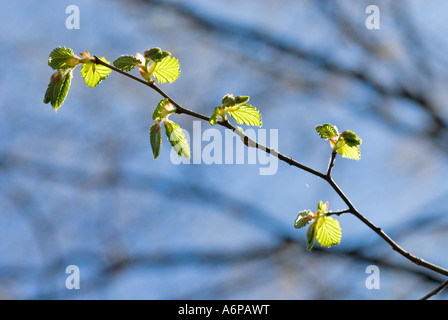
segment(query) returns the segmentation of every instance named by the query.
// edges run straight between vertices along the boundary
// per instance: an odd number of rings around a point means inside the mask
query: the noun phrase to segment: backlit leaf
[[[253,126],[257,126],[261,127],[262,125],[262,121],[261,116],[258,110],[254,107],[248,104],[245,104],[238,107],[233,107],[230,109],[235,109],[237,110],[227,112],[229,116],[230,116],[239,124],[244,124]]]
[[[44,101],[45,104],[50,103],[56,112],[61,105],[62,105],[67,95],[70,88],[72,77],[72,69],[64,71],[61,70],[57,72],[62,74],[62,79],[51,80],[49,85],[45,94]]]
[[[316,230],[317,228],[316,235],[316,239],[320,245],[328,247],[339,244],[341,240],[341,229],[338,220],[325,215],[318,218],[317,223]]]
[[[153,153],[154,159],[157,159],[159,155],[161,146],[162,145],[161,126],[161,122],[157,121],[153,123],[153,124],[150,128],[150,138],[151,146]]]
[[[120,69],[125,71],[129,71],[133,69],[136,65],[140,63],[140,60],[135,57],[136,56],[127,55],[123,55],[117,59],[113,62],[114,66]]]
[[[49,66],[56,70],[70,68],[70,66],[66,64],[66,61],[72,58],[73,58],[74,54],[72,50],[68,48],[64,47],[60,47],[56,48],[50,53],[48,61]]]
[[[327,124],[317,126],[315,129],[319,134],[322,139],[327,139],[331,138],[336,137],[339,135],[337,127],[327,123]]]
[[[360,150],[358,146],[351,147],[347,144],[346,143],[342,143],[336,150],[342,157],[351,159],[358,160],[360,159]]]
[[[164,124],[165,128],[165,132],[172,146],[177,154],[182,157],[187,158],[191,158],[190,152],[190,148],[182,130],[179,125],[169,120],[165,120]]]
[[[178,60],[173,57],[165,57],[161,62],[157,62],[155,67],[152,73],[154,77],[159,83],[163,83],[167,82],[171,83],[175,81],[179,76],[180,72],[180,68]]]
[[[311,210],[306,210],[300,212],[297,217],[294,224],[294,227],[298,229],[303,227],[307,225],[311,220],[312,213]]]
[[[89,61],[84,63],[81,69],[81,74],[84,79],[86,84],[91,87],[95,87],[97,85],[103,80],[107,78],[111,71],[111,69],[105,66],[99,64],[95,64],[94,62]],[[108,64],[110,63],[103,57],[98,58],[104,62]]]

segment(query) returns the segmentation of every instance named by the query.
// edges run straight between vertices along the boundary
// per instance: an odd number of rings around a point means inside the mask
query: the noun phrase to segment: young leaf
[[[185,158],[191,158],[190,152],[190,148],[186,139],[179,125],[167,119],[164,123],[165,128],[165,132],[171,144],[178,155]]]
[[[162,145],[161,126],[161,122],[156,120],[150,128],[150,138],[151,146],[153,153],[154,159],[157,159],[159,155],[161,146]]]
[[[313,247],[316,237],[316,229],[317,221],[316,221],[312,223],[309,228],[306,235],[307,239],[307,250],[311,251]]]
[[[229,116],[230,116],[239,124],[244,124],[253,126],[257,126],[261,127],[262,123],[261,116],[258,110],[254,107],[248,104],[245,104],[238,107],[232,108],[230,109],[236,109],[233,111],[228,111]]]
[[[359,138],[357,136],[354,132],[348,130],[343,132],[340,135],[340,139],[342,138],[347,144],[350,147],[354,147],[359,146],[362,142],[363,141]]]
[[[140,60],[138,59],[134,56],[127,55],[123,55],[121,56],[113,62],[114,66],[120,69],[125,71],[129,71],[133,69],[136,65],[140,63]]]
[[[97,85],[103,80],[107,78],[111,71],[111,69],[105,66],[88,61],[88,62],[83,63],[83,65],[81,69],[81,74],[84,79],[86,84],[91,87],[95,87]],[[98,58],[104,62],[108,64],[110,63],[103,57]]]
[[[220,113],[221,109],[220,107],[216,107],[214,110],[214,111],[211,117],[210,118],[209,123],[212,125],[214,125],[218,123],[218,118],[220,117]]]
[[[341,229],[338,220],[325,215],[320,217],[317,221],[316,232],[316,239],[320,245],[328,247],[339,244],[341,240]]]
[[[171,53],[167,51],[162,51],[153,58],[151,59],[155,62],[161,62],[163,60],[167,57],[171,56]]]
[[[336,150],[342,157],[351,159],[358,160],[360,159],[360,150],[358,146],[355,146],[351,147],[347,144],[344,142],[340,143],[340,142],[337,143],[341,145],[339,146],[338,146]]]
[[[167,97],[166,99],[162,99],[159,103],[153,114],[153,120],[161,120],[165,117],[164,116],[163,114],[166,106],[169,102],[169,100]]]
[[[67,61],[68,60],[74,57],[74,54],[72,50],[63,46],[65,47],[60,47],[56,48],[50,53],[48,61],[48,65],[52,68],[56,70],[61,69],[66,69],[72,67],[66,63]]]
[[[323,124],[325,125],[320,125],[315,128],[316,130],[319,134],[322,139],[330,139],[338,136],[339,135],[337,127],[330,124]]]
[[[321,213],[325,213],[328,209],[328,200],[325,204],[321,201],[319,201],[318,206],[318,212]]]
[[[62,105],[68,93],[71,84],[72,76],[72,68],[66,71],[59,70],[52,78],[45,94],[44,101],[45,104],[50,103],[56,112],[61,105]]]
[[[242,104],[246,104],[244,103],[248,102],[250,97],[248,96],[237,96],[233,99],[235,100],[235,104],[237,105]]]
[[[301,228],[308,224],[311,220],[312,213],[311,210],[304,210],[306,211],[301,211],[298,215],[295,221],[294,227],[297,229]]]
[[[153,62],[157,64],[156,65],[152,73],[154,77],[159,83],[163,83],[167,82],[172,83],[178,78],[180,73],[180,69],[178,60],[173,57],[166,57],[160,62]]]
[[[159,47],[154,47],[156,48],[152,48],[145,51],[144,54],[143,54],[146,59],[151,59],[152,61],[155,57],[156,58],[161,55],[162,51]]]
[[[222,100],[222,106],[225,107],[232,107],[236,105],[235,99],[232,94],[228,94],[224,96]]]

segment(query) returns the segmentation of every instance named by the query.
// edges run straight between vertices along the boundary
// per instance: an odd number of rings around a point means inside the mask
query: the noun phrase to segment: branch
[[[326,176],[320,172],[302,164],[289,157],[285,156],[274,149],[265,146],[256,142],[236,128],[230,123],[227,121],[223,120],[218,122],[218,124],[233,131],[235,133],[241,138],[246,146],[250,147],[254,147],[259,149],[278,158],[278,159],[301,169],[319,177],[323,178]],[[210,118],[206,116],[188,109],[184,108],[170,97],[152,81],[145,81],[102,61],[95,56],[92,60],[92,62],[105,66],[121,74],[139,82],[149,87],[157,92],[165,98],[169,99],[170,103],[176,107],[176,114],[186,114],[199,119],[209,122]]]
[[[432,291],[420,299],[421,300],[426,300],[435,295],[439,293],[448,286],[448,280],[442,283],[442,284]]]
[[[263,145],[256,142],[237,129],[230,123],[225,120],[221,120],[218,124],[233,131],[241,138],[246,146],[257,148],[275,156],[280,160],[290,165],[308,172],[326,181],[340,197],[348,207],[348,209],[340,212],[331,213],[336,215],[350,212],[362,222],[387,242],[394,250],[407,259],[415,264],[423,267],[448,277],[448,270],[428,262],[408,252],[402,248],[396,243],[380,228],[375,225],[366,218],[358,211],[336,183],[331,176],[331,171],[337,154],[333,151],[326,174],[322,173],[302,164],[291,158]],[[155,84],[154,81],[145,81],[102,61],[95,56],[91,61],[97,64],[105,66],[123,75],[141,83],[151,88],[170,101],[176,108],[176,113],[181,114],[186,114],[205,121],[210,121],[209,117],[182,107]]]

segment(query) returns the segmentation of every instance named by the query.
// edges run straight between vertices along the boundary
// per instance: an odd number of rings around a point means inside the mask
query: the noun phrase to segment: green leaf
[[[212,125],[214,125],[218,123],[218,118],[220,117],[220,113],[221,109],[220,107],[216,107],[214,110],[214,111],[211,117],[210,118],[209,123]]]
[[[363,141],[359,138],[357,136],[354,132],[348,130],[343,132],[340,135],[340,139],[342,138],[346,143],[349,147],[354,147],[359,146],[362,142]]]
[[[224,96],[222,100],[222,106],[225,107],[230,107],[235,106],[236,102],[235,103],[235,98],[231,95],[233,94],[228,94]]]
[[[178,155],[185,158],[191,158],[190,152],[190,148],[186,139],[179,125],[167,119],[164,123],[165,128],[165,132],[172,146]]]
[[[63,46],[65,47],[60,47],[56,48],[50,53],[48,61],[48,65],[52,68],[56,70],[61,69],[66,69],[71,67],[65,62],[68,60],[74,57],[74,54],[72,50]]]
[[[152,73],[154,77],[159,83],[163,83],[167,82],[171,83],[175,81],[179,76],[180,72],[180,68],[178,60],[173,57],[166,57],[160,62],[153,62],[157,64],[156,65]]]
[[[160,62],[167,57],[171,56],[171,53],[167,51],[162,51],[160,48],[156,47],[155,48],[149,49],[144,52],[144,57],[147,59],[153,60],[155,62]]]
[[[165,98],[160,101],[158,105],[153,114],[153,120],[159,120],[167,119],[170,114],[175,112],[176,110],[177,109],[173,108],[168,98]]]
[[[129,55],[123,55],[121,56],[113,62],[114,66],[121,70],[128,71],[132,70],[136,65],[140,63],[140,59],[139,61],[136,57]]]
[[[161,122],[156,120],[150,128],[150,138],[151,146],[153,153],[154,159],[157,159],[159,155],[161,146],[162,145],[161,126]]]
[[[158,47],[153,48],[149,49],[144,52],[144,57],[150,59],[152,59],[161,53],[163,51]]]
[[[249,101],[250,97],[248,96],[237,96],[233,99],[235,99],[235,103],[236,105],[243,104],[244,104]]]
[[[105,66],[88,61],[84,63],[81,69],[81,74],[84,79],[86,84],[91,87],[95,87],[97,85],[103,80],[107,78],[111,71],[111,69]],[[104,62],[108,64],[110,63],[103,57],[98,58]]]
[[[167,51],[162,51],[151,59],[155,62],[160,62],[167,57],[171,56],[171,53]]]
[[[317,221],[316,221],[312,223],[309,228],[306,235],[307,239],[307,250],[311,251],[313,247],[316,237],[316,229]]]
[[[311,219],[312,214],[311,210],[306,210],[300,212],[297,217],[294,224],[294,227],[298,229],[303,227],[307,225],[312,219],[312,217]]]
[[[70,88],[72,77],[72,68],[64,72],[63,70],[58,71],[59,75],[50,81],[50,83],[45,94],[44,101],[45,104],[50,103],[56,112],[61,105],[62,105],[67,95]],[[62,79],[59,78],[62,74]]]
[[[339,244],[341,240],[341,229],[338,220],[325,215],[320,217],[317,221],[316,232],[316,239],[320,245],[328,247]]]
[[[167,116],[166,108],[167,104],[169,104],[170,103],[168,98],[164,99],[162,99],[159,103],[153,114],[153,120],[161,120]]]
[[[336,150],[342,157],[351,159],[358,160],[360,159],[360,150],[358,146],[351,147],[343,141],[339,142],[336,144],[339,145]]]
[[[254,107],[248,104],[245,104],[238,107],[231,107],[232,111],[228,111],[229,116],[230,116],[239,124],[244,124],[253,126],[257,126],[261,127],[262,123],[261,116],[258,110]]]
[[[317,126],[315,129],[319,134],[322,139],[327,139],[331,138],[336,137],[339,135],[337,127],[327,123],[327,124]]]

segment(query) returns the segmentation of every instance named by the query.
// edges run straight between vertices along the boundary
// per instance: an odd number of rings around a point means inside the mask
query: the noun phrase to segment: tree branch
[[[290,165],[308,172],[328,182],[333,189],[349,208],[343,211],[331,213],[337,215],[350,212],[362,222],[387,242],[394,250],[407,259],[417,265],[428,269],[448,277],[448,270],[428,262],[408,252],[402,248],[396,243],[380,228],[375,225],[366,218],[358,211],[336,183],[331,176],[331,171],[334,165],[336,153],[332,151],[332,154],[326,175],[322,173],[302,164],[291,158],[280,153],[273,149],[267,147],[256,142],[236,128],[226,120],[221,120],[218,124],[233,131],[241,138],[246,146],[257,148],[275,156],[280,160]],[[162,96],[170,101],[176,108],[176,113],[181,114],[186,114],[205,121],[210,121],[209,117],[182,107],[155,84],[154,81],[145,81],[102,61],[95,56],[91,61],[95,63],[105,66],[123,75],[141,83],[149,87],[157,92]]]
[[[302,164],[289,157],[285,156],[274,149],[270,148],[258,143],[243,133],[226,120],[218,121],[218,124],[231,130],[241,138],[246,146],[250,147],[254,147],[259,149],[278,158],[278,159],[301,169],[319,177],[323,178],[326,176],[320,172]],[[95,56],[92,60],[92,62],[105,66],[121,74],[139,82],[149,87],[157,92],[165,98],[169,100],[172,105],[176,107],[176,114],[186,114],[199,119],[209,122],[210,118],[206,116],[188,109],[184,108],[170,97],[152,81],[145,81],[102,61]]]

